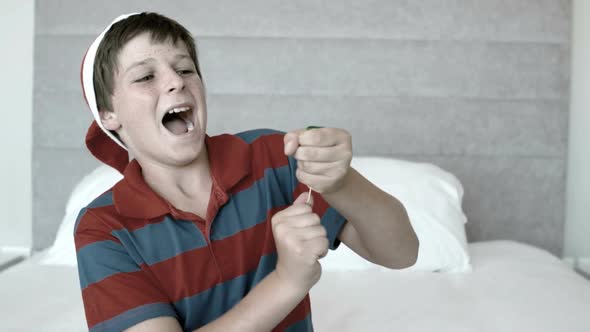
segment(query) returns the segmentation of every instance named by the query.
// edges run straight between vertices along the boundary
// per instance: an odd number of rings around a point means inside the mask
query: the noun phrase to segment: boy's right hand
[[[328,242],[326,230],[320,223],[320,219],[318,215],[312,212],[313,199],[310,204],[306,204],[307,193],[303,193],[294,201],[293,205],[275,214],[272,219],[272,229],[278,256],[276,271],[279,278],[291,284],[299,291],[307,293],[320,278],[321,274],[321,266],[318,261],[328,253]]]

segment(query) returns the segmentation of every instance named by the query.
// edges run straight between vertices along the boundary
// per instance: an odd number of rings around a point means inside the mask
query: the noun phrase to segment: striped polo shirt
[[[143,179],[140,165],[134,160],[126,167],[123,179],[81,211],[76,224],[75,237],[79,275],[86,317],[90,331],[120,331],[148,319],[163,316],[175,317],[186,331],[198,328],[216,319],[234,306],[258,283],[276,267],[277,257],[270,220],[275,213],[291,205],[295,198],[309,188],[297,181],[295,174],[297,163],[295,159],[284,155],[283,132],[261,129],[232,135],[206,136],[205,143],[207,147],[213,184],[205,218],[177,209],[154,192]],[[327,231],[331,249],[335,249],[339,243],[337,236],[345,222],[344,218],[315,193],[313,211],[318,214]],[[273,331],[312,331],[309,294]]]

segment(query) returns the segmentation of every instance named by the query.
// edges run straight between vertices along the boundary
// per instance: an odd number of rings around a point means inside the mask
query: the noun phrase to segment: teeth
[[[174,108],[168,111],[169,114],[184,112],[190,110],[190,107],[181,107],[179,108]]]
[[[185,122],[187,126],[188,132],[192,131],[194,129],[194,125],[193,124],[189,119],[185,119]]]

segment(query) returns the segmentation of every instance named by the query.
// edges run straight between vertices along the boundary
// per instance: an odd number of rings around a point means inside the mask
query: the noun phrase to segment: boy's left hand
[[[284,151],[286,155],[293,155],[298,162],[296,175],[299,181],[305,184],[317,192],[323,194],[335,192],[341,188],[349,171],[352,157],[352,142],[350,134],[346,130],[334,128],[318,128],[309,130],[301,129],[289,132],[284,137]]]

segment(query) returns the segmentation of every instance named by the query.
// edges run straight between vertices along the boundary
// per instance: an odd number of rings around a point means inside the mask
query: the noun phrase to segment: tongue
[[[164,125],[169,131],[176,135],[184,134],[184,133],[188,132],[188,130],[187,125],[185,121],[179,117],[175,117],[165,122]]]

